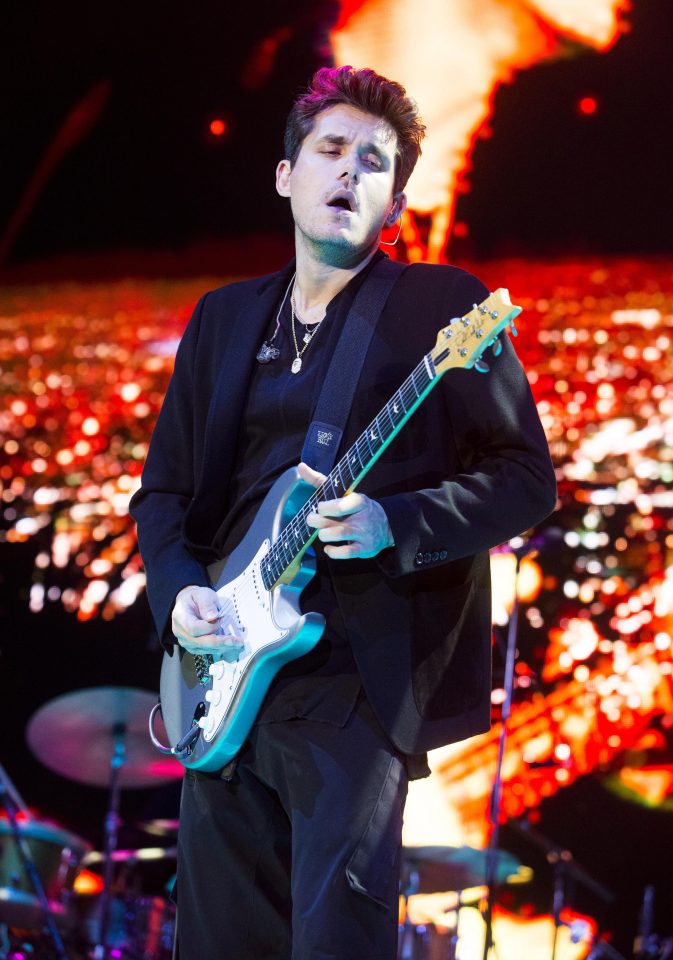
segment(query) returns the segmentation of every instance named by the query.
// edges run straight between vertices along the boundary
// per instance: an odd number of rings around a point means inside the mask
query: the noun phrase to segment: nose
[[[343,171],[339,178],[340,179],[345,179],[347,183],[352,181],[352,182],[357,183],[358,179],[358,163],[357,156],[353,153],[343,158]]]

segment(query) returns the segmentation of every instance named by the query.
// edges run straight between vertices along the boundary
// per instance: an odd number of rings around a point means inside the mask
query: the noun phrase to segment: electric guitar
[[[190,654],[176,644],[172,652],[164,655],[160,684],[160,700],[150,715],[150,734],[159,751],[173,754],[185,767],[206,772],[218,771],[234,758],[244,742],[275,674],[288,662],[302,656],[316,645],[324,629],[324,618],[316,612],[301,613],[299,603],[302,590],[315,572],[315,556],[310,548],[319,533],[305,522],[320,501],[339,497],[353,491],[447,370],[460,367],[488,371],[481,355],[491,345],[496,356],[503,347],[497,337],[508,325],[516,335],[513,320],[522,310],[511,303],[507,289],[501,287],[463,317],[454,319],[437,335],[437,341],[317,489],[299,479],[296,467],[285,471],[270,489],[244,539],[228,557],[209,566],[208,574],[219,597],[222,620],[244,639],[244,650],[214,656]],[[154,734],[154,717],[160,709],[171,747],[163,746]]]

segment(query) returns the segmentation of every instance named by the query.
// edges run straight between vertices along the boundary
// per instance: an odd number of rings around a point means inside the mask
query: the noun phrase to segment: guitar
[[[273,677],[286,663],[307,653],[316,645],[324,629],[324,618],[313,611],[302,615],[299,605],[301,592],[315,572],[315,556],[310,548],[319,531],[308,526],[306,519],[321,500],[337,498],[353,491],[448,369],[460,367],[488,371],[481,355],[491,345],[496,356],[503,347],[497,337],[508,325],[516,335],[513,321],[522,308],[512,305],[506,288],[499,289],[461,318],[455,318],[439,332],[435,347],[425,356],[328,475],[318,490],[299,479],[296,467],[285,471],[270,489],[244,539],[229,556],[209,566],[208,574],[220,600],[222,616],[244,640],[243,651],[219,655],[192,655],[179,646],[164,655],[160,683],[160,699],[150,715],[150,736],[160,751],[173,754],[186,768],[208,772],[218,771],[234,758],[250,731]],[[154,717],[160,709],[171,747],[164,747],[154,735]]]

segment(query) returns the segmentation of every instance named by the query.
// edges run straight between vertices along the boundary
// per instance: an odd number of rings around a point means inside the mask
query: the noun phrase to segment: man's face
[[[355,264],[377,245],[384,224],[394,222],[407,201],[402,193],[393,196],[397,135],[386,121],[347,105],[337,105],[318,114],[312,130],[304,140],[294,164],[284,159],[277,168],[277,189],[280,195],[290,198],[297,244],[305,244],[320,261],[340,266]]]

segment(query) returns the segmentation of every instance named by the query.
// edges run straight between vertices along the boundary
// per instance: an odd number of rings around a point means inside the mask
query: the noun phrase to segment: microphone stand
[[[45,924],[59,960],[68,960],[64,945],[56,924],[45,890],[38,873],[28,842],[21,832],[17,819],[19,811],[30,819],[29,811],[2,765],[0,763],[0,802],[6,810],[12,835],[17,847],[24,870],[31,883],[45,915]]]
[[[485,925],[483,960],[488,960],[488,954],[495,945],[493,938],[493,895],[499,855],[500,825],[499,815],[501,806],[503,765],[508,733],[508,722],[511,712],[519,612],[518,583],[522,558],[534,549],[528,543],[520,547],[511,549],[516,561],[514,584],[514,598],[508,626],[504,682],[505,697],[502,708],[501,725],[496,769],[491,797],[489,818],[491,823],[491,831],[487,855],[485,885],[487,889],[484,909],[482,913]]]

